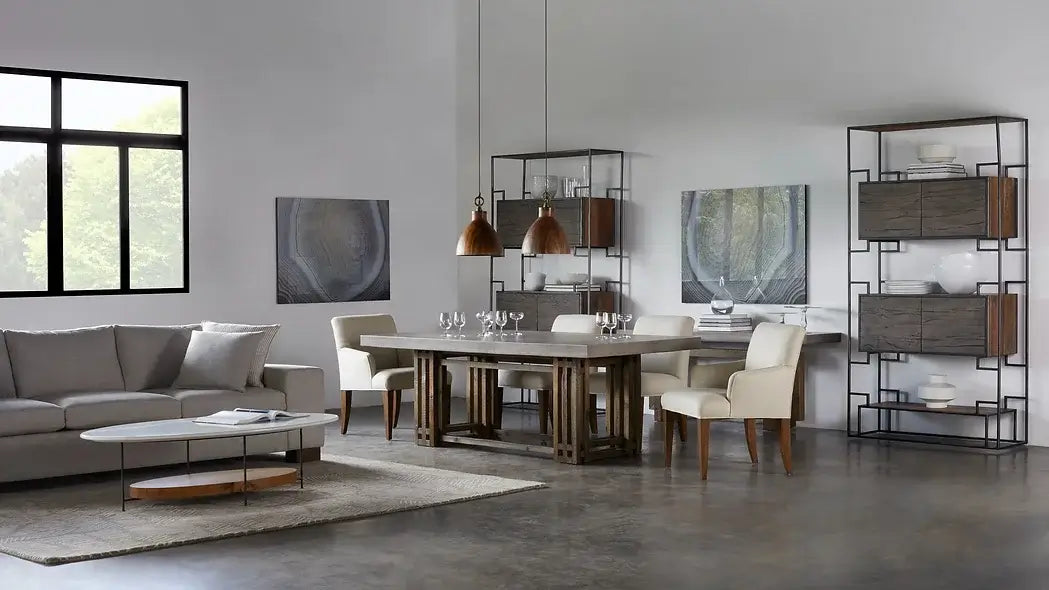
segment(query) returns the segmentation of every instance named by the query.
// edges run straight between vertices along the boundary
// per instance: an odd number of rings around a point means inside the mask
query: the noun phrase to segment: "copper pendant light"
[[[481,193],[482,182],[481,175],[482,158],[481,139],[481,0],[477,1],[477,53],[478,73],[477,77],[478,125],[477,151],[478,163],[478,194],[474,201],[476,206],[472,214],[472,220],[463,231],[458,240],[456,251],[456,256],[503,256],[504,252],[502,244],[496,231],[488,220],[486,212],[483,208],[484,198]]]
[[[523,255],[548,254],[570,254],[571,252],[565,232],[554,216],[549,193],[544,192],[542,204],[539,208],[538,217],[527,230],[522,245],[522,251]],[[544,0],[544,174],[548,174],[549,153],[548,68],[548,1]]]

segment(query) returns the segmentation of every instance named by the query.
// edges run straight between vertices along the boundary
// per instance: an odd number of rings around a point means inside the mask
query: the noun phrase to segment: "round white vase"
[[[526,273],[524,280],[524,289],[530,291],[542,291],[545,286],[546,277],[545,273],[537,272]]]
[[[930,374],[928,382],[919,386],[918,391],[919,398],[923,401],[928,408],[944,408],[948,407],[949,402],[954,400],[956,396],[956,386],[946,382],[946,375],[938,374]]]
[[[944,256],[934,270],[935,279],[946,292],[952,294],[971,294],[976,291],[979,278],[979,271],[977,257],[974,252],[964,252]]]

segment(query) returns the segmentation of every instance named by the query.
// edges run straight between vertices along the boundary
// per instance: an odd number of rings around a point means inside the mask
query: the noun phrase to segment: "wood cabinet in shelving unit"
[[[860,182],[858,190],[858,235],[860,239],[877,240],[957,238],[997,239],[1017,237],[1017,179],[1010,177],[972,177],[951,179],[902,181]]]
[[[611,198],[582,198],[553,199],[551,203],[554,215],[564,230],[569,244],[578,247],[611,247],[615,245],[616,200]],[[525,234],[538,215],[538,209],[542,201],[538,199],[508,199],[495,201],[495,219],[496,229],[504,248],[521,248]]]

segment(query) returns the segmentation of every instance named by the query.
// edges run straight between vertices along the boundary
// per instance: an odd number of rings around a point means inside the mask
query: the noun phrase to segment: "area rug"
[[[0,493],[0,552],[38,563],[52,565],[87,560],[291,528],[363,518],[490,497],[545,487],[542,483],[326,454],[321,462],[306,464],[305,490],[292,485],[249,494],[249,506],[242,506],[240,496],[223,496],[176,502],[130,502],[126,512],[120,511],[117,481],[71,484],[48,489],[27,490]],[[137,472],[130,481],[146,479]]]

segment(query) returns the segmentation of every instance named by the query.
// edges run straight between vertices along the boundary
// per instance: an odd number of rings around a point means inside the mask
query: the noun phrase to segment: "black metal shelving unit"
[[[492,155],[490,161],[490,189],[493,201],[492,210],[492,224],[498,229],[497,209],[494,202],[498,194],[499,201],[507,198],[505,189],[495,189],[496,162],[500,160],[519,161],[521,165],[521,200],[530,198],[527,181],[528,165],[530,161],[553,159],[586,158],[588,176],[585,186],[575,187],[577,191],[586,190],[593,198],[593,165],[595,157],[618,158],[618,181],[616,186],[605,188],[605,198],[616,198],[615,239],[615,248],[603,247],[605,258],[618,258],[618,275],[616,279],[604,281],[605,288],[616,287],[615,309],[618,313],[624,310],[623,288],[624,284],[624,264],[625,256],[623,248],[625,210],[624,205],[625,187],[625,152],[621,150],[597,148],[580,148],[574,149]],[[495,258],[490,258],[489,273],[489,307],[493,308],[495,293],[504,289],[505,281],[495,279]],[[593,282],[593,248],[589,245],[573,248],[573,256],[587,258],[588,284]],[[503,407],[536,410],[539,405],[528,396],[526,400],[523,392],[519,402],[504,403]],[[525,261],[536,256],[522,254],[520,262],[520,289],[524,288]],[[590,313],[590,298],[584,298],[587,307],[586,312]],[[581,215],[585,214],[585,209],[581,208]]]
[[[1008,116],[985,116],[967,118],[873,125],[852,126],[847,129],[848,317],[849,354],[847,368],[847,434],[851,438],[945,445],[991,452],[1003,452],[1026,445],[1029,439],[1029,279],[1030,269],[1028,195],[1029,183],[1029,136],[1027,119]],[[985,169],[993,169],[999,178],[1021,173],[1017,180],[1022,193],[1016,197],[1021,205],[1016,213],[1022,217],[1016,237],[976,238],[976,251],[995,252],[997,259],[996,280],[979,282],[979,294],[1017,294],[1023,319],[1016,322],[1018,330],[1022,331],[1022,345],[1015,354],[1004,354],[1004,330],[998,329],[998,356],[976,358],[976,369],[996,373],[995,398],[977,401],[972,405],[936,409],[908,401],[906,392],[886,386],[885,363],[907,362],[906,353],[861,351],[853,338],[858,330],[853,328],[853,310],[857,308],[860,294],[881,294],[884,256],[902,253],[901,242],[917,238],[881,240],[859,238],[853,231],[853,179],[860,174],[864,181],[901,180],[901,170],[884,170],[885,135],[893,132],[949,128],[953,127],[992,127],[994,133],[996,160],[976,163],[977,177]],[[898,428],[900,412],[934,413],[939,415],[975,417],[984,419],[984,437],[905,431]],[[873,135],[877,143],[877,169],[854,167],[853,152],[854,134]],[[1002,135],[1005,126],[1017,130],[1022,142],[1022,156],[1019,162],[1003,162]],[[875,282],[854,279],[854,257],[877,256]],[[870,391],[856,391],[854,369],[874,363],[875,386]],[[1003,389],[1003,372],[1022,371],[1022,389],[1006,393]],[[1004,266],[1007,257],[1022,256],[1022,278],[1006,279]],[[874,427],[864,430],[864,413],[875,413]],[[997,305],[998,326],[1004,323],[1004,305]],[[998,236],[1002,236],[1003,215],[998,215]],[[981,363],[986,359],[996,359],[992,365]]]
[[[519,161],[521,165],[521,174],[522,188],[520,196],[522,200],[530,198],[527,181],[528,165],[529,161],[552,159],[585,158],[587,162],[587,177],[585,186],[576,187],[577,191],[586,190],[593,197],[591,188],[593,184],[593,163],[595,157],[611,157],[618,158],[618,179],[617,186],[605,188],[605,198],[616,198],[616,239],[614,248],[604,247],[605,258],[618,258],[618,276],[616,280],[605,280],[605,289],[615,286],[616,295],[616,311],[623,311],[623,293],[624,261],[623,247],[624,227],[624,199],[625,153],[621,150],[594,148],[580,148],[545,152],[534,152],[494,155],[490,158],[490,190],[493,199],[506,200],[506,189],[495,189],[496,161],[501,160]],[[589,245],[573,248],[573,256],[587,258],[588,284],[593,280],[593,248]],[[490,273],[489,308],[493,306],[495,293],[505,287],[505,281],[495,280],[495,258],[490,258]],[[522,254],[520,262],[520,283],[523,290],[526,260],[536,256]],[[498,221],[495,205],[493,201],[492,212],[492,225],[498,229]],[[587,298],[587,313],[591,312]],[[580,216],[586,213],[581,207]]]

